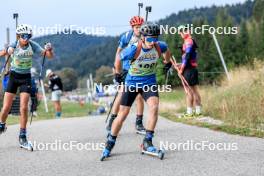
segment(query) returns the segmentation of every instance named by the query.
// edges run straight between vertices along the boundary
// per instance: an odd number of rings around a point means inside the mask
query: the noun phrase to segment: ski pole
[[[111,105],[106,119],[105,122],[106,124],[109,118],[109,116],[112,110],[112,108],[116,99],[118,95],[119,91],[117,89],[117,91]]]
[[[189,89],[191,89],[188,83],[185,78],[181,75],[182,78],[184,82]],[[176,66],[177,64],[176,60],[174,56],[172,56],[173,60],[175,64]],[[177,66],[177,68],[178,68],[178,67]]]
[[[178,67],[175,59],[173,55],[171,59],[170,57],[170,60],[172,63],[175,69],[177,70],[179,78],[181,79],[182,84],[186,94],[187,93],[189,92],[188,89],[191,90],[191,88],[190,88],[188,83],[185,79],[180,73],[179,75],[179,68]]]
[[[43,71],[46,58],[46,53],[45,51],[42,62],[41,69],[39,77],[39,81],[41,85],[43,96],[45,108],[45,109],[48,114],[48,109],[46,96],[44,86],[43,78],[42,73]]]
[[[138,9],[139,7],[138,12],[138,16],[140,16],[140,11],[142,7],[143,9],[143,3],[138,3]]]
[[[30,110],[31,114],[30,125],[32,124],[33,116],[33,100],[31,98],[31,108],[30,106],[31,109]]]
[[[42,76],[42,73],[43,71],[46,58],[46,52],[45,50],[42,61],[41,70],[39,76],[39,81],[41,85],[42,92],[44,101],[45,111],[48,112],[47,100],[46,97],[45,93],[44,84]],[[31,113],[30,125],[31,125],[33,118],[33,110]]]
[[[178,70],[176,59],[175,60],[174,56],[172,56],[172,60],[171,61],[173,64],[178,73],[178,75],[182,81],[184,86],[186,86],[190,89],[189,85],[185,78],[180,74],[179,73],[179,68]]]
[[[167,86],[169,75],[169,70],[166,74],[165,85]]]
[[[147,23],[148,19],[148,12],[149,14],[152,10],[152,7],[151,6],[147,6],[146,9],[146,16],[145,20]]]

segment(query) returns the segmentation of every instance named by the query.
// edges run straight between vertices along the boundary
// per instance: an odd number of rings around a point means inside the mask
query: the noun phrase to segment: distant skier
[[[32,68],[33,56],[35,54],[40,56],[45,54],[48,58],[52,58],[53,56],[52,48],[50,43],[48,43],[44,46],[45,50],[38,44],[34,41],[30,40],[32,36],[32,28],[28,25],[22,24],[17,27],[16,32],[17,40],[6,49],[6,54],[11,55],[11,61],[10,75],[6,91],[4,95],[4,100],[3,105],[0,116],[0,134],[6,131],[6,121],[9,113],[12,106],[13,100],[17,92],[18,88],[20,93],[20,125],[19,142],[21,147],[27,148],[29,144],[27,138],[27,132],[26,128],[28,119],[28,104],[30,96],[31,90],[31,78],[30,69]]]
[[[121,101],[121,97],[123,89],[123,85],[129,69],[130,65],[130,64],[129,60],[122,60],[122,64],[121,65],[120,58],[120,54],[125,48],[130,46],[136,43],[140,40],[140,28],[143,23],[144,23],[144,19],[142,17],[138,16],[133,16],[130,21],[130,25],[133,29],[123,34],[120,39],[118,48],[117,49],[115,61],[115,81],[119,83],[120,85],[119,93],[115,101],[112,109],[112,113],[107,126],[107,131],[111,132],[111,127],[114,120],[117,116],[119,109]],[[135,126],[137,131],[140,133],[145,133],[145,129],[143,125],[143,117],[144,105],[144,101],[141,95],[138,95],[136,99],[137,114]]]

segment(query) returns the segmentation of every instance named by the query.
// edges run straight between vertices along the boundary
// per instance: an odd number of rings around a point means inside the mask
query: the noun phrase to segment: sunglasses
[[[31,34],[21,34],[20,37],[25,40],[29,40],[32,36]]]
[[[146,41],[150,43],[154,42],[154,43],[158,41],[158,38],[156,37],[146,37]]]

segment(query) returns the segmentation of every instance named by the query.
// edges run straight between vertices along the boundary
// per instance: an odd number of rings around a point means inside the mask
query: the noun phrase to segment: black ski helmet
[[[159,36],[160,34],[160,29],[159,25],[158,25],[155,23],[149,22],[147,22],[143,24],[140,29],[140,33],[144,36]]]

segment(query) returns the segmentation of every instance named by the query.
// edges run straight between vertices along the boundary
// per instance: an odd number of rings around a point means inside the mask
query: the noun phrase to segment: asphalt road
[[[264,139],[237,136],[213,131],[208,129],[185,125],[169,121],[163,118],[159,119],[155,135],[154,142],[157,146],[167,147],[164,161],[157,158],[140,154],[140,146],[143,136],[136,134],[134,128],[135,114],[132,114],[127,120],[117,140],[116,146],[112,152],[112,157],[103,162],[100,161],[102,145],[105,141],[106,137],[105,126],[105,116],[99,116],[80,118],[53,120],[35,122],[28,128],[29,134],[29,138],[35,145],[36,150],[33,152],[27,151],[18,147],[18,125],[8,126],[7,132],[0,136],[0,176],[13,175],[25,175],[29,176],[44,175],[61,175],[65,176],[82,175],[103,175],[116,176],[135,175],[154,176],[158,175],[202,176],[264,176]],[[65,149],[55,148],[55,142],[64,144]],[[71,151],[66,145],[70,143],[74,144]],[[50,145],[44,150],[45,145]],[[218,149],[214,148],[218,145]]]

